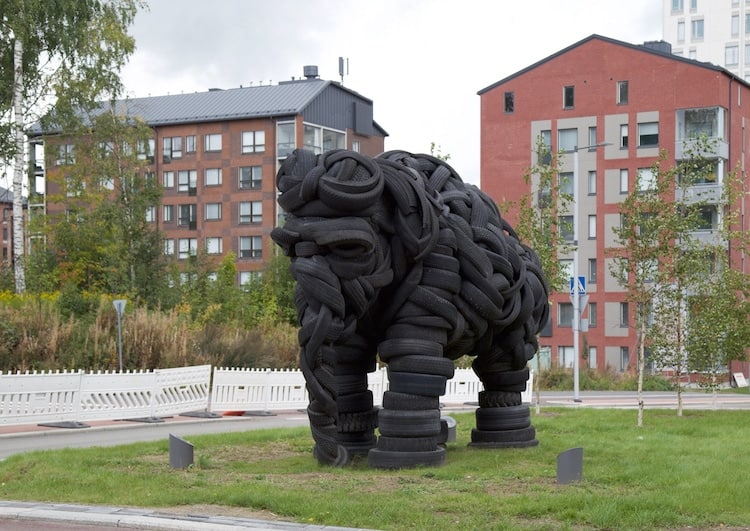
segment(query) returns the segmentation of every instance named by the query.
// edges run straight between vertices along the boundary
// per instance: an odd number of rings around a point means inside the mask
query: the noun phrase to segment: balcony
[[[675,156],[676,160],[684,160],[691,156],[695,157],[698,156],[708,158],[714,158],[729,159],[729,146],[727,141],[721,138],[711,137],[706,143],[710,149],[700,149],[704,142],[698,139],[691,138],[685,139],[678,139],[675,143]]]
[[[677,203],[694,204],[700,202],[704,202],[710,204],[717,204],[721,203],[722,197],[722,189],[720,184],[705,184],[692,186],[685,188],[677,188],[675,195],[675,199]]]
[[[720,247],[724,249],[728,249],[728,243],[726,240],[722,240],[720,233],[715,230],[698,230],[690,232],[691,238],[701,244],[712,247]]]

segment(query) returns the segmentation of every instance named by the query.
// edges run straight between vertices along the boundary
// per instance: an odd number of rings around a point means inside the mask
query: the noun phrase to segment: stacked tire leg
[[[479,393],[479,408],[475,411],[476,421],[476,428],[472,430],[470,446],[493,448],[516,447],[528,447],[537,445],[536,433],[531,421],[529,406],[521,403],[521,393],[525,388],[528,377],[528,369],[523,369],[495,374],[492,383],[483,382],[486,390]],[[498,384],[497,380],[501,380],[502,384]]]

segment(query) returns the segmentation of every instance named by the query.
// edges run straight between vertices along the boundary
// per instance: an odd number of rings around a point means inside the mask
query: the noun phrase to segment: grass
[[[746,443],[750,438],[750,411],[686,411],[680,419],[670,410],[647,411],[644,428],[636,428],[634,410],[546,409],[533,417],[540,446],[525,449],[481,450],[468,447],[473,420],[472,413],[454,414],[458,424],[457,441],[448,445],[448,462],[443,467],[393,471],[371,470],[362,460],[343,470],[318,465],[312,455],[312,440],[307,428],[255,431],[188,438],[195,448],[195,465],[185,470],[170,469],[167,442],[141,443],[110,448],[74,449],[19,454],[0,463],[0,495],[3,499],[163,508],[168,511],[208,510],[221,514],[265,515],[305,523],[393,530],[410,529],[452,530],[457,529],[703,529],[741,527],[750,522]],[[580,445],[584,450],[583,481],[568,485],[556,484],[556,456],[561,452]]]

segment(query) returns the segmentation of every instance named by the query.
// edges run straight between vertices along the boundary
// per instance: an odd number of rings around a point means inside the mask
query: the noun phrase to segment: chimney
[[[318,66],[316,65],[307,65],[303,67],[303,73],[306,79],[315,79],[319,77],[318,74]]]
[[[667,54],[672,54],[672,47],[670,43],[663,40],[658,41],[648,41],[644,42],[643,47],[659,52]]]

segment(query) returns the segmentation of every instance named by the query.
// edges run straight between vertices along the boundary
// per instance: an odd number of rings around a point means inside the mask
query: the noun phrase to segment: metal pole
[[[118,337],[118,346],[119,368],[120,373],[123,371],[122,348],[121,325],[121,316],[120,312],[117,312]]]
[[[573,214],[573,245],[575,245],[573,252],[573,401],[578,402],[582,401],[579,395],[578,358],[580,355],[578,342],[579,340],[578,336],[581,326],[581,294],[578,288],[578,216],[579,212],[578,203],[578,146],[576,146],[573,155],[573,203],[575,207]]]

